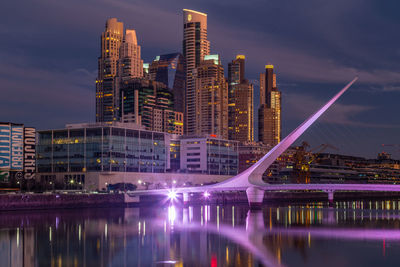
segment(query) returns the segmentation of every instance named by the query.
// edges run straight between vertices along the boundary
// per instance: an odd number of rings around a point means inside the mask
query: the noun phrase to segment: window
[[[199,141],[189,141],[191,142],[187,142],[187,144],[199,144]]]
[[[191,169],[192,168],[200,168],[200,164],[189,164],[188,163],[187,168]]]

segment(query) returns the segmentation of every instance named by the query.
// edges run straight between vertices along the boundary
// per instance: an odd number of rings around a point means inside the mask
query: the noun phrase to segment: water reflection
[[[154,208],[104,209],[52,211],[13,212],[2,213],[0,217],[0,250],[1,266],[260,266],[352,266],[373,266],[383,261],[388,264],[398,264],[396,254],[400,249],[400,200],[390,201],[355,201],[337,202],[335,207],[330,207],[325,203],[314,203],[267,206],[258,211],[249,211],[247,206],[211,205],[183,207],[174,205]]]

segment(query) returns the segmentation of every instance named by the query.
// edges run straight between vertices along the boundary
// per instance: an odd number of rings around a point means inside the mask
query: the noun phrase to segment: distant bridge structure
[[[324,191],[328,194],[329,201],[333,201],[334,193],[336,191],[400,191],[400,185],[372,184],[267,184],[262,179],[262,175],[281,154],[288,148],[327,110],[355,83],[358,78],[357,76],[351,81],[324,105],[294,130],[285,138],[258,161],[253,165],[244,171],[233,177],[216,184],[198,187],[192,187],[174,188],[175,192],[183,195],[183,202],[189,201],[189,194],[197,192],[207,192],[246,191],[247,196],[250,207],[256,207],[261,205],[263,201],[265,191],[313,190]],[[134,196],[147,195],[153,195],[168,194],[171,189],[157,189],[155,190],[145,190],[135,191],[129,194]]]

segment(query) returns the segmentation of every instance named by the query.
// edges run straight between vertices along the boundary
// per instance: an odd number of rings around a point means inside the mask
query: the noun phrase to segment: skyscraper
[[[98,75],[96,81],[96,122],[102,122],[113,121],[115,117],[115,111],[114,107],[115,103],[115,78],[117,71],[117,62],[119,58],[120,48],[123,38],[123,22],[118,22],[116,18],[111,18],[106,21],[105,31],[101,35],[101,54],[98,60]]]
[[[278,89],[276,85],[276,74],[273,73],[273,65],[265,65],[265,73],[260,74],[260,105],[258,118],[259,128],[259,141],[263,142],[265,145],[269,145],[273,146],[279,143],[281,138],[281,93]]]
[[[254,122],[253,115],[254,111],[253,98],[253,85],[248,82],[245,78],[245,55],[237,55],[236,59],[228,64],[228,78],[229,118],[228,122],[229,134],[229,139],[244,142],[250,142],[254,140]]]
[[[195,110],[196,106],[195,99],[195,83],[192,71],[199,66],[205,55],[210,54],[210,44],[207,38],[207,14],[187,9],[183,9],[183,52],[186,62],[186,100],[185,125],[187,134],[194,134],[196,131],[195,115],[196,116]]]
[[[220,138],[228,138],[228,89],[227,82],[224,76],[224,70],[218,55],[206,55],[198,67],[192,71],[195,84],[195,96],[194,100],[195,106],[195,114],[194,121],[195,129],[193,134],[200,135],[214,135]]]
[[[156,81],[161,82],[167,86],[172,92],[174,97],[174,110],[183,114],[185,110],[185,64],[184,59],[182,54],[178,53],[171,53],[173,54],[168,54],[157,56],[155,60],[151,64],[149,70],[149,75],[150,79]]]
[[[120,117],[120,88],[123,82],[134,78],[138,78],[143,77],[143,61],[141,58],[141,48],[137,42],[136,31],[132,29],[127,29],[122,43],[120,47],[120,53],[117,65],[117,74],[115,79],[114,102],[114,120],[120,120],[119,115]]]
[[[168,87],[162,83],[140,78],[134,78],[123,82],[120,89],[121,95],[121,122],[133,122],[143,126],[148,130],[164,132],[175,133],[175,113],[173,110],[173,96]]]
[[[230,63],[228,63],[228,79],[229,85],[233,85],[241,83],[245,81],[245,56],[243,55],[237,55],[235,60],[234,60]]]
[[[131,79],[129,78],[143,77],[143,61],[141,58],[141,48],[138,44],[137,40],[136,31],[132,29],[127,29],[124,37],[123,42],[120,47],[120,53],[118,63],[118,68],[117,75],[122,78]]]

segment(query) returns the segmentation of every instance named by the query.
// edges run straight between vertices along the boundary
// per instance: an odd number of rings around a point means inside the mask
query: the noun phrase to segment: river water
[[[332,207],[325,203],[278,203],[265,204],[261,211],[249,211],[247,205],[200,205],[185,207],[176,203],[153,207],[102,209],[32,211],[4,212],[0,213],[0,266],[199,266],[393,266],[400,266],[400,200],[395,200],[353,201],[335,202]]]

